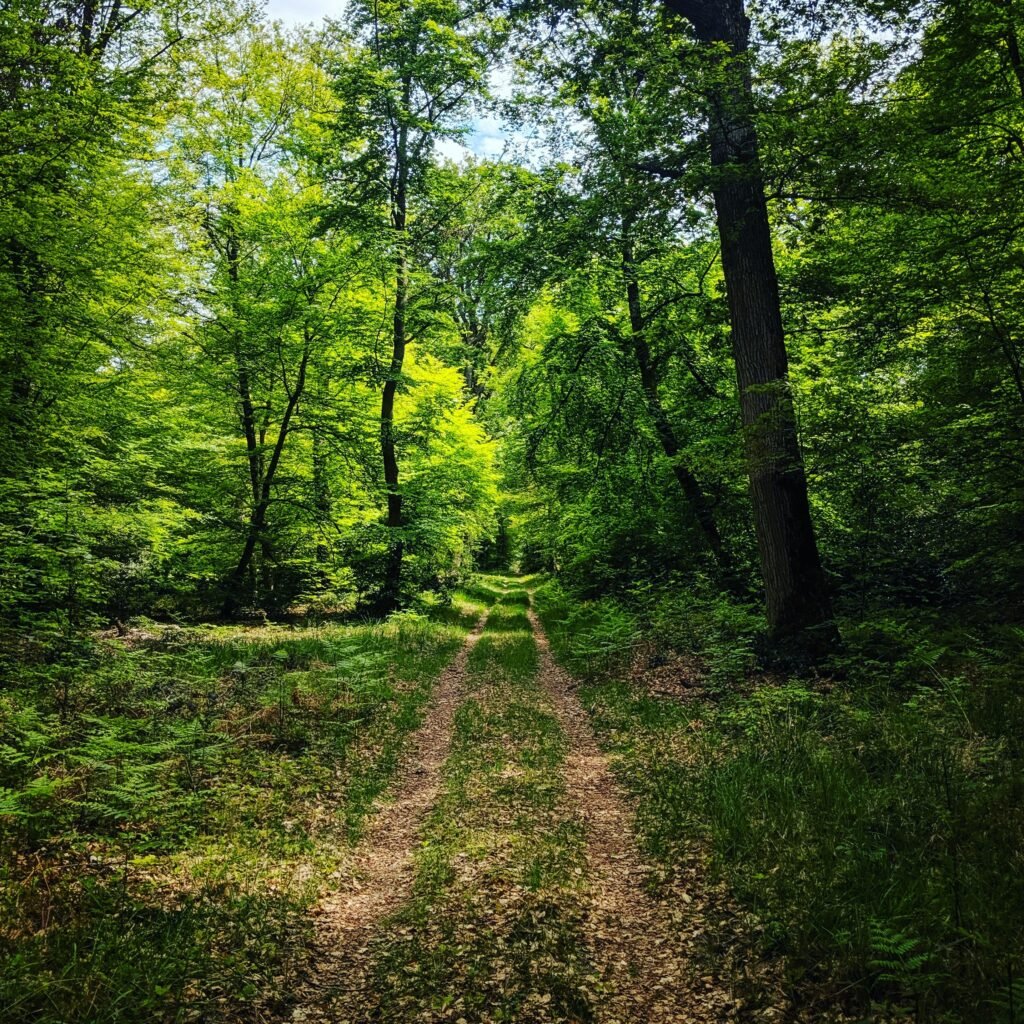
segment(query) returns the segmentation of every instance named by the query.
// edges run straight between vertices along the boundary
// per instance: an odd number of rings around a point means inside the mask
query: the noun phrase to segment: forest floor
[[[855,1020],[1020,1020],[1017,976],[998,959],[1017,939],[1021,919],[1007,879],[1019,878],[1019,672],[992,657],[931,687],[896,685],[885,671],[875,688],[760,676],[734,664],[745,649],[728,633],[715,640],[731,670],[725,687],[704,661],[636,630],[615,603],[578,601],[550,581],[484,576],[443,602],[427,596],[382,622],[167,626],[143,620],[92,637],[61,661],[26,640],[0,707],[0,1017],[4,1024],[605,1024],[838,1024]],[[1005,942],[991,945],[976,922],[970,958],[952,944],[944,967],[911,928],[948,920],[942,900],[950,894]]]
[[[736,908],[692,831],[672,819],[670,855],[662,857],[651,837],[680,802],[659,803],[658,771],[691,757],[693,703],[662,700],[670,729],[651,729],[631,711],[630,684],[592,691],[557,662],[525,579],[483,576],[446,603],[428,602],[378,623],[176,627],[147,622],[95,638],[95,651],[65,678],[29,660],[19,689],[0,704],[13,785],[0,791],[0,828],[12,840],[0,863],[0,1017],[12,1024],[242,1023],[397,1024],[651,1024],[804,1020],[788,1011],[778,968],[756,954],[748,915]]]
[[[317,934],[286,1020],[358,1024],[371,1021],[535,1022],[594,1021],[613,1024],[726,1021],[743,1017],[743,999],[710,968],[701,948],[706,916],[722,895],[705,882],[696,858],[680,887],[657,889],[657,873],[642,856],[633,832],[635,812],[597,743],[571,677],[555,663],[542,625],[530,607],[529,593],[512,580],[495,583],[495,600],[440,681],[391,789],[353,853],[349,876],[316,907]]]

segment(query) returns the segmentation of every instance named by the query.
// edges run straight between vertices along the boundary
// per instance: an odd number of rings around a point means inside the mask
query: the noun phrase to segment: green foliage
[[[503,865],[531,895],[510,933],[518,965],[533,942],[564,962],[545,975],[566,1017],[590,1012],[572,999],[580,962],[574,926],[553,934],[543,922],[581,839],[571,829],[541,836],[552,797],[539,776],[505,786],[499,730],[513,719],[530,735],[516,760],[557,768],[561,743],[530,687],[529,588],[561,659],[584,679],[597,724],[620,751],[651,853],[674,866],[688,843],[703,842],[734,898],[756,917],[759,947],[785,954],[792,988],[874,1013],[956,1021],[1024,1019],[1021,782],[1022,412],[1024,407],[1021,9],[1009,0],[919,4],[754,4],[749,69],[800,447],[819,544],[845,641],[806,678],[759,674],[775,655],[762,613],[753,504],[736,391],[735,295],[725,291],[718,223],[724,179],[708,163],[708,101],[730,63],[683,26],[688,3],[479,5],[457,0],[355,2],[321,33],[272,25],[251,4],[10,2],[0,9],[0,669],[0,836],[3,840],[0,1004],[14,1020],[216,1019],[223,998],[247,1018],[275,1016],[260,994],[287,974],[311,894],[296,878],[325,876],[385,785],[434,675],[488,605],[492,622],[470,659],[475,679],[496,671],[504,709],[482,697],[461,713],[450,810],[475,776],[527,809],[535,860]],[[509,60],[515,87],[497,104],[530,143],[507,159],[453,158],[473,135]],[[462,981],[453,931],[437,938],[424,902],[406,947],[430,959],[435,983]],[[473,843],[438,820],[420,868],[436,894],[453,895],[439,878]],[[659,701],[631,688],[649,669],[700,684],[706,703]],[[496,949],[473,945],[471,987],[482,1007]],[[473,577],[474,564],[546,574],[527,582]],[[787,463],[789,498],[802,504],[801,466]],[[353,624],[358,613],[404,608],[381,622]],[[527,981],[500,1005],[523,1015]],[[411,981],[394,1014],[417,999]]]
[[[379,275],[392,256],[368,225],[331,216],[335,194],[323,173],[325,152],[341,143],[345,162],[362,144],[334,124],[348,109],[327,118],[330,66],[336,73],[359,62],[341,43],[331,57],[305,33],[264,26],[243,8],[198,18],[190,42],[163,37],[194,23],[168,3],[127,19],[115,5],[79,34],[44,6],[26,5],[5,45],[34,67],[0,110],[15,137],[35,142],[0,154],[0,231],[14,262],[0,267],[0,289],[12,314],[0,334],[0,360],[8,390],[0,399],[0,441],[9,470],[0,486],[0,612],[9,622],[29,617],[33,629],[64,630],[145,613],[169,618],[305,610],[322,617],[346,611],[377,588],[386,544],[375,503],[381,487],[372,417],[378,399],[377,327],[391,312]],[[404,368],[399,418],[407,507],[408,600],[426,586],[449,587],[470,568],[471,552],[490,531],[496,499],[493,446],[467,406],[464,375],[438,359],[458,332],[454,318],[429,315],[410,323],[417,335]],[[461,186],[455,171],[423,200],[446,208]],[[111,52],[79,52],[92,30]],[[479,64],[481,56],[470,44],[462,60]],[[75,81],[73,103],[57,87]],[[104,130],[85,132],[97,115]],[[347,188],[360,168],[349,162]],[[38,162],[52,173],[27,173]]]
[[[146,903],[139,902],[143,884],[128,883],[116,876],[107,881],[88,880],[76,903],[77,921],[47,934],[21,941],[13,951],[5,949],[5,971],[0,983],[0,998],[10,1021],[89,1021],[98,1024],[121,1024],[126,1021],[168,1019],[187,1013],[214,1015],[223,1012],[223,991],[232,993],[231,1002],[245,1013],[264,1003],[263,993],[273,989],[280,971],[292,972],[284,940],[302,939],[307,929],[303,914],[309,895],[298,891],[281,892],[251,891],[244,884],[212,878],[190,893],[177,898],[172,906],[161,906],[158,893],[149,893]],[[30,888],[26,901],[38,895]]]
[[[1007,1005],[1006,968],[1024,953],[1020,911],[1024,898],[1016,865],[1024,829],[1018,797],[1023,780],[1018,744],[1024,713],[1016,682],[1015,655],[1004,639],[982,648],[975,638],[938,637],[917,626],[918,633],[862,627],[863,647],[852,643],[844,659],[847,682],[755,679],[739,692],[720,691],[714,703],[686,704],[654,698],[611,682],[583,691],[599,728],[620,754],[622,776],[640,799],[640,829],[652,854],[670,865],[687,861],[694,841],[706,843],[715,869],[756,921],[757,948],[784,954],[792,989],[827,1003],[843,998],[865,1011],[872,1005],[912,1009],[919,1019],[982,1020],[989,1004]],[[880,657],[877,637],[900,635],[900,654],[891,647]]]
[[[127,647],[112,639],[93,646],[76,666],[25,665],[18,685],[0,700],[0,841],[8,852],[0,862],[3,975],[0,993],[6,1021],[120,1021],[230,1012],[245,1015],[272,1004],[305,945],[309,906],[392,776],[405,736],[417,725],[432,681],[462,640],[466,626],[405,611],[378,625],[314,628],[160,627],[151,622],[132,626]]]
[[[688,581],[677,580],[674,587],[636,593],[636,598],[649,624],[649,633],[654,641],[680,652],[698,654],[707,665],[712,685],[723,687],[741,681],[756,665],[759,653],[764,652],[766,627],[761,611],[717,593],[705,580]]]
[[[878,981],[891,983],[903,990],[917,995],[937,982],[937,978],[926,971],[933,958],[931,954],[922,950],[920,941],[888,926],[872,921],[869,932],[872,955],[870,965],[878,973]]]
[[[628,669],[640,634],[635,617],[619,603],[611,599],[578,603],[572,602],[558,583],[549,580],[535,591],[534,598],[541,618],[559,654],[575,673],[589,679],[604,677]]]

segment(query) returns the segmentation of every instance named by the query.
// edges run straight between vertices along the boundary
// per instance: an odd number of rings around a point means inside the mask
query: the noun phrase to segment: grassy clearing
[[[560,769],[567,741],[535,682],[537,651],[527,623],[524,627],[520,595],[493,607],[487,629],[469,658],[471,697],[458,712],[452,753],[445,767],[444,791],[426,826],[413,902],[383,928],[375,950],[376,1005],[360,1009],[375,1020],[398,1022],[466,1019],[476,1021],[578,1021],[590,1019],[588,970],[581,931],[579,890],[584,884],[584,838],[580,823],[565,813]]]
[[[641,835],[650,854],[671,870],[691,862],[695,841],[710,852],[714,871],[749,915],[740,938],[757,954],[780,955],[786,964],[788,997],[811,1016],[837,1004],[866,1020],[1011,1024],[1024,1018],[1024,702],[1014,657],[993,647],[981,649],[976,638],[937,637],[922,630],[848,628],[843,682],[764,678],[738,668],[734,649],[706,669],[714,699],[682,700],[657,698],[627,680],[623,661],[589,671],[576,650],[579,622],[601,620],[549,586],[541,597],[541,614],[557,652],[586,676],[579,692],[605,745],[616,755],[617,771],[637,797]],[[709,609],[699,621],[733,629],[737,615]],[[680,615],[677,632],[694,632]],[[672,622],[663,599],[658,614]],[[705,634],[705,658],[715,654]]]
[[[305,912],[329,877],[341,868],[375,798],[389,783],[407,733],[418,724],[434,679],[455,653],[483,608],[476,595],[459,595],[453,605],[397,615],[378,625],[138,630],[129,646],[113,639],[88,646],[73,669],[38,661],[0,699],[0,959],[0,1000],[4,1022],[246,1021],[284,989],[309,931]]]

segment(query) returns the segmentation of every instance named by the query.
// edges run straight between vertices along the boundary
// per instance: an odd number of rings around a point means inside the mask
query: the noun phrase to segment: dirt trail
[[[377,812],[350,860],[352,880],[324,899],[316,910],[317,924],[309,980],[300,990],[291,1021],[345,1021],[350,1004],[366,986],[369,967],[367,944],[378,924],[408,901],[414,878],[414,851],[420,826],[437,799],[442,768],[452,740],[455,714],[463,700],[469,654],[484,630],[487,614],[481,617],[453,662],[444,670],[434,688],[423,722],[410,738],[410,748],[391,790],[392,800]]]
[[[633,836],[633,813],[611,773],[608,758],[600,751],[583,708],[572,691],[573,679],[554,662],[544,629],[532,609],[527,613],[534,631],[539,655],[538,681],[550,697],[570,744],[564,770],[568,798],[581,814],[587,829],[587,856],[591,879],[591,898],[587,931],[596,965],[608,992],[596,1005],[599,1024],[708,1024],[732,1019],[732,997],[712,978],[695,977],[678,932],[671,924],[668,909],[651,897],[644,885],[649,874]]]

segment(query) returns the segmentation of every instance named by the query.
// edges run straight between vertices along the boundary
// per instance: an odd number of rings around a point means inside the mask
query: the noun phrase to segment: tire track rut
[[[399,909],[410,897],[415,874],[414,852],[422,823],[436,801],[440,787],[442,767],[450,749],[456,712],[464,700],[469,655],[483,632],[489,615],[482,615],[451,664],[440,674],[421,724],[413,733],[406,756],[390,789],[391,799],[377,811],[349,861],[352,879],[324,899],[314,911],[317,922],[308,979],[300,989],[291,1021],[346,1020],[349,1008],[367,986],[370,967],[368,944],[379,923]]]
[[[668,909],[651,896],[646,885],[650,874],[633,835],[633,811],[612,774],[608,757],[599,749],[586,712],[573,692],[574,680],[554,661],[546,632],[532,608],[528,612],[539,654],[538,681],[549,697],[570,744],[563,770],[568,800],[585,821],[587,840],[587,861],[591,881],[587,937],[605,991],[595,1007],[597,1021],[608,1024],[710,1024],[730,1019],[731,996],[713,981],[697,977],[669,917]]]

